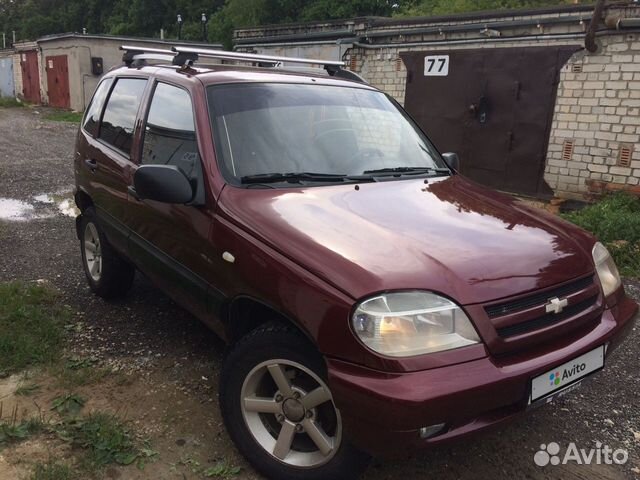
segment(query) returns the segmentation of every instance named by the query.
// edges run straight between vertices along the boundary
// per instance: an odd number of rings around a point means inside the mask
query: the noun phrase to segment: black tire
[[[132,286],[135,274],[135,267],[122,258],[109,243],[97,221],[94,207],[88,207],[82,214],[79,233],[83,267],[89,286],[94,293],[106,299],[112,299],[124,296]],[[99,252],[101,256],[100,268],[97,273],[91,273],[85,245],[86,240],[92,241],[92,235],[97,235],[99,242]]]
[[[285,480],[344,480],[358,478],[368,466],[371,457],[351,446],[343,434],[337,449],[326,463],[315,466],[302,468],[287,464],[279,460],[269,452],[255,439],[248,426],[242,411],[242,388],[248,375],[258,366],[270,360],[279,359],[291,361],[306,367],[326,383],[326,368],[322,358],[313,345],[297,331],[291,327],[281,323],[268,323],[250,332],[235,345],[225,358],[221,374],[219,391],[221,412],[227,429],[232,439],[239,450],[257,470],[270,479]],[[333,406],[330,401],[326,405]],[[339,422],[339,412],[337,416]]]

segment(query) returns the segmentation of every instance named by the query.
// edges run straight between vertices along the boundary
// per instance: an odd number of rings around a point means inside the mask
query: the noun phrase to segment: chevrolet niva
[[[440,154],[398,104],[333,61],[306,60],[325,69],[282,65],[303,60],[181,48],[163,52],[126,46],[125,65],[106,73],[97,87],[78,132],[75,159],[77,230],[85,273],[92,292],[108,299],[126,293],[138,269],[174,300],[204,322],[229,344],[220,379],[219,403],[228,432],[242,454],[262,473],[277,480],[357,478],[373,455],[387,456],[427,447],[478,432],[561,395],[598,370],[635,323],[638,307],[624,292],[617,269],[606,248],[590,234],[551,215],[532,209],[510,196],[487,189],[459,174],[456,154]],[[249,62],[255,65],[220,64],[220,60]]]

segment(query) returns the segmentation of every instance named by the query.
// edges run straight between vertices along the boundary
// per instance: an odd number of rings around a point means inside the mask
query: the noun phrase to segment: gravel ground
[[[59,205],[69,198],[73,184],[72,155],[76,126],[42,120],[43,108],[0,109],[0,218],[4,209],[16,208],[16,204],[1,199],[21,200],[32,206],[23,208],[24,220],[0,220],[0,281],[45,279],[61,290],[64,301],[75,312],[78,328],[73,340],[73,349],[96,355],[107,363],[175,384],[188,397],[201,403],[210,402],[214,410],[217,375],[224,347],[218,339],[196,320],[138,275],[131,294],[122,302],[108,303],[90,294],[82,273],[73,218],[62,213]],[[375,462],[365,475],[366,479],[425,478],[435,477],[449,479],[488,477],[493,479],[532,478],[604,478],[609,479],[640,478],[640,375],[638,359],[640,334],[637,327],[628,340],[608,362],[606,371],[554,404],[538,409],[495,432],[482,435],[452,446],[438,448],[407,460],[391,462]],[[614,449],[623,448],[630,453],[626,465],[565,465],[537,467],[532,460],[541,444],[557,441],[563,448],[574,441],[578,448],[591,449],[599,442]],[[224,430],[218,425],[221,448],[234,456],[234,449]],[[627,280],[627,290],[635,299],[640,299],[640,284]],[[256,474],[243,462],[242,478],[256,478]],[[43,194],[55,194],[51,198],[39,197]]]

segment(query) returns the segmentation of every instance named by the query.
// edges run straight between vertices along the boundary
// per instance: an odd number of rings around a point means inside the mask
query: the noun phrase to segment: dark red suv
[[[283,67],[281,63],[301,60],[201,50],[150,51],[127,46],[125,65],[110,72],[99,83],[78,134],[75,164],[76,202],[82,213],[76,225],[90,289],[106,298],[126,293],[137,269],[231,344],[222,369],[219,398],[227,429],[240,451],[264,474],[275,479],[327,479],[356,477],[372,455],[389,455],[429,446],[485,429],[568,391],[605,365],[606,358],[632,327],[639,307],[624,294],[615,264],[606,249],[589,234],[553,216],[531,209],[512,197],[486,189],[457,174],[457,156],[438,153],[425,135],[394,101],[336,63],[308,60],[325,68]],[[230,61],[253,62],[254,67],[218,63]]]

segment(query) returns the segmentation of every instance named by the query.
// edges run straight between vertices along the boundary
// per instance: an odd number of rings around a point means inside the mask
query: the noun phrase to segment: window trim
[[[108,101],[110,97],[112,89],[115,84],[115,77],[109,76],[111,77],[103,77],[98,83],[94,91],[88,106],[85,110],[81,123],[81,130],[86,134],[92,138],[97,139],[97,135],[100,129],[105,108]],[[99,112],[98,120],[96,123],[96,134],[90,133],[85,127],[86,121],[86,117],[93,104],[94,99],[97,92],[101,85],[109,80],[111,83],[106,94],[105,100]]]
[[[182,85],[163,79],[152,77],[151,82],[150,90],[146,104],[144,115],[141,119],[141,125],[142,133],[137,154],[137,158],[131,158],[131,161],[138,167],[145,164],[141,162],[144,150],[144,143],[146,138],[148,118],[157,87],[160,83],[185,91],[189,97],[194,126],[195,143],[202,174],[202,192],[201,197],[202,205],[206,205],[209,196],[208,187],[207,171],[201,149],[198,130],[197,115],[193,98],[190,91]],[[199,203],[189,203],[188,205],[200,206]],[[198,198],[198,193],[197,191],[192,202]]]
[[[198,130],[197,127],[197,120],[194,101],[190,91],[183,86],[163,79],[161,80],[154,77],[152,84],[144,115],[142,119],[142,135],[140,141],[140,147],[138,153],[137,158],[131,160],[138,166],[143,165],[142,160],[146,135],[146,130],[150,111],[157,87],[160,83],[180,89],[186,92],[190,100],[192,113],[194,124],[194,130],[196,145],[198,152],[198,156],[204,173],[205,172],[203,158],[200,150]]]
[[[102,109],[97,133],[94,139],[102,145],[126,159],[132,162],[133,146],[131,152],[126,152],[109,143],[100,137],[104,115],[114,89],[118,81],[126,79],[144,80],[145,84],[134,120],[134,131],[133,135],[135,140],[135,133],[137,129],[136,125],[140,117],[140,110],[145,100],[145,95],[148,88],[150,78],[145,76],[135,76],[123,75],[121,76],[108,77],[114,79],[109,91],[108,96]]]

